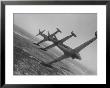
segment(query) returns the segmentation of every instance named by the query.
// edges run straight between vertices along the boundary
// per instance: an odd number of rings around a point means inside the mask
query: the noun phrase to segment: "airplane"
[[[61,49],[64,53],[63,55],[52,61],[47,63],[42,63],[42,65],[50,67],[52,64],[60,61],[67,58],[72,57],[72,59],[76,59],[74,58],[81,60],[81,56],[80,56],[79,52],[90,44],[97,39],[97,32],[95,32],[95,37],[94,37],[91,39],[85,42],[79,46],[74,49],[73,49],[66,45],[62,44],[59,44],[59,42],[56,46]]]
[[[52,41],[54,44],[51,45],[46,47],[47,48],[39,48],[42,50],[46,51],[46,50],[51,48],[54,47],[59,44],[63,44],[63,42],[64,42],[73,36],[76,37],[77,37],[75,33],[74,33],[72,30],[71,35],[67,36],[64,38],[60,40],[59,41],[55,35],[54,34]],[[48,31],[48,33],[49,33],[49,32]]]
[[[35,36],[41,35],[41,37],[44,31],[45,33],[45,30],[42,31],[41,32],[39,28],[39,33]]]
[[[60,29],[59,28],[55,28],[58,30],[52,34],[51,35],[48,31],[48,35],[43,34],[44,31],[38,33],[40,34],[40,35],[44,37],[44,39],[37,43],[33,43],[33,44],[38,45],[43,42],[48,41],[49,41],[53,40],[53,36],[59,32],[61,33]]]

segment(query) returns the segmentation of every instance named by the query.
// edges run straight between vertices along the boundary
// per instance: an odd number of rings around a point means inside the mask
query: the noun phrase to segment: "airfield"
[[[50,49],[50,50],[45,52],[45,51],[39,49],[41,46],[34,45],[33,42],[37,42],[40,41],[38,38],[32,35],[21,28],[15,25],[14,26],[14,30],[13,34],[14,42],[13,40],[14,44],[13,49],[14,50],[14,54],[12,55],[14,55],[13,62],[14,60],[13,74],[16,75],[94,75],[95,73],[90,70],[77,61],[78,60],[73,60],[70,58],[63,60],[52,65],[52,68],[47,67],[42,65],[42,64],[39,63],[44,62],[48,62],[52,61],[57,57],[61,56],[62,52],[61,52],[56,48]],[[47,43],[43,43],[42,46],[48,46],[48,44]]]

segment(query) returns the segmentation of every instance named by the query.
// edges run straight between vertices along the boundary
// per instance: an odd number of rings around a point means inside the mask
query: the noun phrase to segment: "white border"
[[[5,12],[6,11],[5,17],[6,17],[5,23],[6,21],[5,29],[6,37],[5,41],[6,41],[5,47],[6,46],[5,50],[6,56],[6,61],[5,59],[6,67],[6,71],[5,75],[6,79],[6,84],[105,84],[106,82],[106,6],[104,5],[93,5],[95,6],[89,5],[62,5],[64,6],[58,5],[45,5],[47,6],[41,5],[20,5],[8,5],[7,4]],[[13,13],[97,13],[97,24],[98,36],[97,59],[98,57],[97,62],[98,62],[97,64],[98,74],[94,76],[13,76],[13,41]]]

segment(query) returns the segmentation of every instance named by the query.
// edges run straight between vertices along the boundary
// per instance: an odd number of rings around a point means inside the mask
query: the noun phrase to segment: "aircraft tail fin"
[[[42,31],[39,32],[42,33],[46,30],[42,30]]]
[[[48,32],[48,36],[50,36],[49,30]]]
[[[39,28],[39,32],[36,36],[40,35],[46,30],[40,31],[40,30]]]
[[[71,34],[75,37],[77,37],[75,33],[72,31]]]
[[[62,33],[60,32],[62,31],[58,28],[56,28],[58,32]]]
[[[55,36],[57,35],[54,35],[55,39],[57,40],[59,39]]]

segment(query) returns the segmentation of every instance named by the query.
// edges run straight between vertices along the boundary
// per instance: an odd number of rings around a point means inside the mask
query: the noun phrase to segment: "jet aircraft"
[[[44,41],[49,41],[53,40],[53,36],[59,32],[61,33],[60,29],[59,28],[55,28],[58,30],[52,34],[47,33],[49,34],[47,35],[43,34],[43,33],[45,30],[41,32],[39,30],[39,35],[43,36],[44,38],[44,39],[37,43],[33,43],[33,44],[38,45],[41,43],[46,42]]]
[[[72,59],[76,59],[74,58],[81,60],[81,56],[80,56],[79,52],[90,44],[97,39],[97,32],[95,32],[95,37],[94,37],[91,39],[85,42],[79,46],[74,49],[73,49],[68,46],[61,43],[56,44],[57,43],[55,43],[58,48],[59,48],[65,53],[63,55],[50,62],[46,63],[41,63],[45,66],[46,66],[50,67],[53,63],[55,63],[67,58],[72,57]],[[56,40],[58,40],[57,38]],[[55,36],[55,38],[56,38],[56,37]],[[53,42],[54,44],[54,41]]]
[[[39,28],[39,33],[35,36],[41,35],[42,37],[42,35],[45,31],[46,30],[40,31],[40,30]]]
[[[59,41],[55,35],[54,34],[52,41],[54,44],[51,45],[45,48],[39,48],[45,51],[48,49],[52,48],[53,47],[54,47],[59,44],[63,44],[63,42],[64,42],[73,36],[76,37],[77,37],[75,33],[74,33],[72,30],[71,35],[67,36],[64,38],[60,40]],[[48,33],[49,35],[49,32]]]

